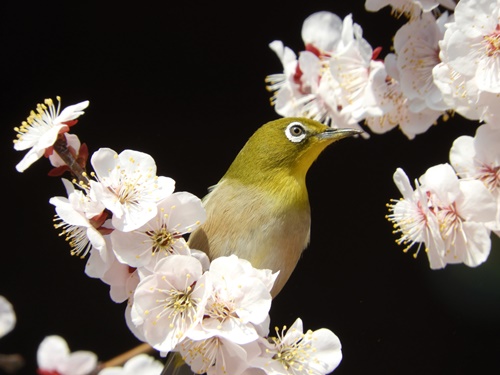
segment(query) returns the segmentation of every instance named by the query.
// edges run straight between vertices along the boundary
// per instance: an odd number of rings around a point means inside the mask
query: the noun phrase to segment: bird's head
[[[234,161],[224,177],[241,179],[247,182],[254,181],[261,181],[274,175],[284,173],[300,178],[304,178],[310,166],[327,146],[341,139],[361,133],[357,130],[348,128],[342,129],[335,129],[311,119],[290,117],[292,118],[283,118],[269,122],[263,125],[251,136]]]

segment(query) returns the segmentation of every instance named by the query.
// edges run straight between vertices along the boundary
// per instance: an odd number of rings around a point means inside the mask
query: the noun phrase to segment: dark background
[[[349,12],[364,29],[364,37],[374,46],[383,45],[383,57],[389,50],[391,38],[401,21],[391,18],[387,9],[377,13],[366,13],[363,1],[343,2],[310,0],[306,2],[232,2],[222,6],[219,2],[137,2],[126,5],[122,2],[38,2],[29,6],[22,2],[3,2],[0,8],[0,103],[3,206],[0,293],[13,303],[18,320],[15,330],[0,340],[0,353],[19,353],[27,359],[23,374],[35,374],[37,346],[46,335],[63,335],[72,350],[92,350],[104,361],[140,344],[125,326],[123,315],[125,305],[111,302],[106,285],[83,274],[85,262],[69,255],[69,247],[52,227],[53,207],[48,203],[49,197],[65,194],[60,179],[47,177],[49,163],[42,158],[21,175],[14,168],[25,153],[13,151],[14,129],[43,98],[61,96],[64,107],[88,99],[91,104],[72,132],[88,145],[91,153],[104,146],[119,151],[128,148],[148,153],[156,160],[159,175],[171,176],[177,183],[176,191],[188,191],[202,198],[208,186],[217,182],[246,140],[261,124],[279,117],[269,104],[270,94],[265,90],[264,77],[282,71],[281,63],[267,45],[276,38],[297,52],[303,48],[300,33],[303,20],[314,11],[329,10],[344,18]],[[459,265],[432,272],[424,252],[416,260],[395,244],[391,225],[385,218],[388,200],[401,197],[391,179],[396,167],[403,167],[412,180],[434,164],[448,162],[448,150],[457,135],[474,134],[477,124],[456,117],[409,141],[399,130],[365,139],[348,139],[328,148],[311,168],[308,178],[313,224],[310,244],[285,290],[275,299],[271,312],[272,326],[291,325],[297,317],[303,318],[305,329],[329,328],[341,338],[344,357],[335,374],[471,374],[498,373],[500,345],[500,256],[498,246],[486,263],[474,269]]]

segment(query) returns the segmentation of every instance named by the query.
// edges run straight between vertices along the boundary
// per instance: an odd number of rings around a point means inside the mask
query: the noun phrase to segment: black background
[[[46,177],[50,165],[42,158],[21,175],[14,167],[24,154],[12,148],[13,130],[43,98],[61,96],[64,107],[88,99],[91,104],[72,131],[88,144],[91,153],[104,146],[119,152],[126,148],[147,152],[157,161],[158,173],[176,179],[176,191],[188,191],[202,198],[208,186],[216,183],[248,137],[265,122],[279,117],[270,105],[264,81],[266,75],[283,71],[280,62],[267,45],[276,38],[297,52],[303,48],[300,33],[303,20],[314,11],[330,10],[342,18],[351,13],[372,46],[384,46],[382,57],[389,51],[391,38],[401,21],[391,17],[387,8],[378,13],[366,13],[363,1],[343,2],[310,0],[306,2],[229,2],[132,2],[38,2],[29,6],[21,2],[3,2],[0,8],[1,168],[3,203],[0,292],[13,303],[18,320],[15,330],[0,340],[0,353],[21,353],[27,361],[23,374],[35,374],[37,346],[46,335],[57,334],[66,338],[72,350],[92,350],[104,361],[140,344],[125,326],[123,315],[125,305],[111,302],[106,284],[84,275],[84,261],[69,255],[69,247],[52,227],[53,207],[48,203],[49,197],[65,194],[60,179]],[[459,265],[432,272],[423,252],[416,260],[395,244],[391,225],[385,218],[387,201],[400,196],[391,179],[396,167],[403,167],[412,180],[424,173],[429,166],[448,161],[449,148],[457,135],[474,134],[477,124],[456,117],[409,141],[399,130],[365,139],[349,139],[326,149],[307,174],[313,221],[310,245],[286,287],[275,300],[271,311],[272,326],[291,325],[297,317],[303,318],[305,329],[329,328],[341,338],[344,357],[335,374],[471,374],[498,373],[500,346],[500,256],[496,248],[486,263],[474,269]]]

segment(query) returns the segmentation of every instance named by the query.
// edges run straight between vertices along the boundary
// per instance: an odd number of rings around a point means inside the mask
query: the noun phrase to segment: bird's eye
[[[297,143],[303,141],[306,136],[306,130],[303,125],[299,122],[291,122],[287,127],[285,131],[285,133],[288,139],[292,142]]]

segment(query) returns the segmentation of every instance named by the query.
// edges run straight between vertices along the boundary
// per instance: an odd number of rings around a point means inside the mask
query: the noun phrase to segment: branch
[[[88,185],[89,180],[86,173],[85,169],[81,167],[69,149],[64,134],[60,134],[57,139],[53,146],[54,151],[58,154],[68,167],[70,171],[74,176],[79,184]]]
[[[94,372],[88,375],[98,374],[103,368],[109,367],[120,366],[122,365],[134,356],[145,353],[152,353],[154,350],[148,343],[143,343],[134,348],[115,357],[99,365]]]

